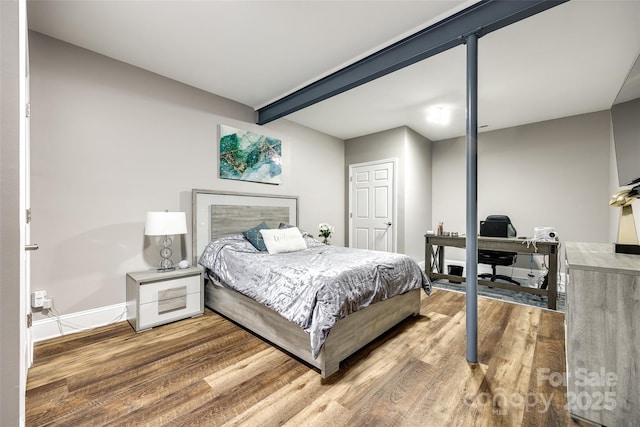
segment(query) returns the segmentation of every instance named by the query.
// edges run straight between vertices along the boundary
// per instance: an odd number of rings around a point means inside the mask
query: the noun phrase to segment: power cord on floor
[[[48,312],[46,313],[47,317],[55,320],[57,324],[58,329],[61,336],[65,335],[63,327],[79,332],[90,331],[96,329],[96,328],[113,324],[123,320],[123,317],[126,317],[126,306],[122,312],[111,321],[103,325],[92,327],[88,327],[88,328],[72,324],[62,320],[61,316],[56,309],[52,299],[51,302],[51,307],[45,310]]]

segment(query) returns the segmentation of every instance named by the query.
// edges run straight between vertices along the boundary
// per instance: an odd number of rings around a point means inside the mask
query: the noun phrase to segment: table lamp
[[[171,257],[173,253],[171,249],[172,240],[169,235],[187,234],[186,215],[184,212],[148,212],[145,227],[145,235],[152,236],[165,236],[161,243],[163,247],[160,252],[161,258],[159,272],[163,272],[175,270]]]

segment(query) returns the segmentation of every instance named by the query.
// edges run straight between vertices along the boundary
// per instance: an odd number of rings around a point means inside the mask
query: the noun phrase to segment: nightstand
[[[127,320],[137,332],[178,320],[204,314],[204,288],[203,269],[199,267],[190,267],[167,272],[159,272],[155,269],[137,272],[127,273],[126,278]]]

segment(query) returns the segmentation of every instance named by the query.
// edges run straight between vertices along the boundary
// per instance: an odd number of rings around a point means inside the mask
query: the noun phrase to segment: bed
[[[362,254],[362,251],[324,245],[309,236],[304,237],[306,248],[300,251],[271,255],[251,247],[240,233],[264,222],[272,229],[297,227],[298,221],[298,198],[293,196],[280,196],[192,190],[193,216],[192,239],[194,263],[198,262],[206,268],[205,305],[213,310],[319,370],[322,377],[326,378],[338,371],[340,362],[407,317],[420,313],[420,292],[430,293],[430,282],[414,261],[402,255],[381,253]],[[391,268],[387,264],[392,261],[377,261],[381,267],[375,273],[386,278],[395,270],[393,280],[398,282],[397,289],[385,284],[384,296],[368,296],[369,302],[330,316],[318,315],[324,306],[322,300],[309,297],[321,293],[314,290],[299,296],[315,312],[303,316],[298,309],[283,312],[282,308],[298,296],[288,295],[299,286],[293,280],[312,273],[299,271],[309,265],[318,270],[312,281],[328,280],[332,289],[342,280],[342,272],[337,272],[340,259],[353,258],[361,263],[374,262],[375,258],[387,255],[399,259],[403,266]],[[283,291],[275,292],[275,299],[257,302],[270,296],[252,295],[252,289],[269,288],[272,282],[290,283]],[[332,276],[321,268],[323,264],[335,266],[336,275]],[[244,271],[250,270],[256,265],[261,265],[262,269],[241,278]],[[328,317],[331,322],[316,324],[316,318]],[[405,270],[409,279],[398,279],[399,272]],[[342,299],[341,295],[331,290],[332,299]],[[289,273],[276,273],[275,269],[284,267]],[[304,262],[305,257],[315,257],[313,262]],[[253,284],[254,276],[260,276]]]

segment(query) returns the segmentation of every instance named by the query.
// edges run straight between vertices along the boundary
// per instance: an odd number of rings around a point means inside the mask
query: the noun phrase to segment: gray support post
[[[478,296],[477,291],[478,282],[477,271],[477,248],[478,244],[477,235],[478,222],[477,217],[477,128],[478,100],[478,34],[472,34],[466,37],[467,53],[467,121],[466,130],[467,134],[466,157],[466,267],[467,271],[466,278],[466,357],[468,362],[477,363],[477,332],[478,328],[477,309]]]

